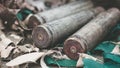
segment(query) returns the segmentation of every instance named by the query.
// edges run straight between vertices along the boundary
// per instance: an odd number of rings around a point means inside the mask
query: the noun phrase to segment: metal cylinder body
[[[93,6],[92,2],[89,0],[79,0],[81,1],[76,1],[60,7],[59,8],[55,8],[51,10],[46,11],[41,13],[36,14],[30,17],[28,23],[26,24],[29,29],[33,29],[35,26],[48,22],[52,21],[65,17],[73,14],[81,11],[87,9],[94,7]]]
[[[33,35],[32,33],[33,40],[36,46],[40,48],[44,48],[53,47],[51,46],[57,43],[61,41],[60,40],[67,38],[69,36],[79,29],[81,27],[84,25],[91,19],[96,15],[101,12],[105,10],[104,9],[100,7],[93,9],[80,12],[70,16],[54,21],[41,25],[40,25],[33,30]]]
[[[111,8],[113,9],[110,9],[106,12],[101,13],[95,18],[87,24],[82,28],[75,33],[64,42],[64,51],[68,57],[72,58],[73,59],[78,59],[79,55],[78,57],[78,53],[83,52],[89,51],[90,50],[95,47],[98,43],[101,43],[99,42],[103,40],[103,39],[112,27],[116,25],[118,20],[119,20],[120,14],[119,10],[115,8]]]

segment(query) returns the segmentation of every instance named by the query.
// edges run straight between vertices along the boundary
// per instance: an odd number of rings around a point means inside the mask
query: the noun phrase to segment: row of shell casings
[[[118,20],[119,20],[120,12],[117,8],[112,8],[106,11],[104,11],[104,9],[100,7],[98,7],[96,8],[90,9],[82,11],[78,13],[68,16],[64,18],[59,19],[51,22],[46,23],[42,25],[37,26],[33,31],[32,35],[34,43],[37,47],[42,48],[46,48],[55,47],[52,45],[54,45],[60,42],[60,41],[64,41],[64,39],[68,39],[66,40],[65,40],[63,48],[64,48],[64,51],[67,56],[73,59],[78,59],[78,53],[83,52],[89,51],[90,50],[95,47],[98,43],[102,41],[110,29],[116,25]]]
[[[37,26],[42,24],[50,22],[58,19],[63,18],[70,15],[77,13],[83,10],[92,8],[93,7],[93,3],[89,0],[81,0],[77,1],[74,1],[70,3],[64,5],[57,8],[56,8],[42,12],[32,15],[30,15],[26,18],[26,22],[23,22],[19,24],[23,25],[24,28],[30,30],[31,30]]]

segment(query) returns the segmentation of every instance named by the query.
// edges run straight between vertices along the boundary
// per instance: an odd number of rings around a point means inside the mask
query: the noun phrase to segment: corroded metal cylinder
[[[69,15],[71,15],[75,13],[79,12],[86,9],[92,8],[93,6],[92,2],[89,0],[79,0],[81,1],[76,1],[63,6],[62,6],[58,8],[53,9],[51,10],[36,14],[30,17],[28,23],[26,25],[29,29],[33,29],[35,26],[48,22],[59,19],[65,17]]]
[[[68,57],[70,57],[72,59],[78,59],[79,55],[78,57],[78,53],[83,52],[89,51],[90,50],[96,46],[99,42],[101,42],[109,31],[111,29],[116,25],[118,20],[119,20],[120,15],[120,11],[118,9],[114,8],[110,9],[108,11],[101,13],[95,18],[87,24],[82,28],[75,33],[64,42],[64,51]]]
[[[94,9],[83,11],[82,11],[73,15],[67,17],[54,21],[41,25],[40,25],[34,29],[32,34],[33,40],[36,46],[40,48],[44,48],[53,47],[54,44],[56,44],[62,40],[66,38],[72,34],[76,31],[81,27],[84,25],[91,19],[96,15],[101,12],[105,10],[104,9],[100,7]]]

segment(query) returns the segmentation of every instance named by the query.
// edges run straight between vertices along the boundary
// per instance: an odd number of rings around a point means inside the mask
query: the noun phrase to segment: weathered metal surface
[[[42,11],[47,10],[49,9],[58,7],[65,4],[71,0],[35,0],[37,1],[33,0],[26,0],[26,4],[27,3],[35,7],[38,11]]]
[[[82,28],[77,32],[67,39],[64,43],[64,51],[68,56],[69,57],[73,59],[78,59],[78,53],[81,52],[85,52],[90,50],[96,46],[99,42],[103,40],[103,39],[111,28],[116,25],[118,20],[119,20],[120,15],[120,11],[118,9],[114,8],[113,8],[111,9],[110,9],[106,12],[104,12],[100,14],[94,19]]]
[[[36,14],[30,17],[27,25],[26,25],[29,29],[33,29],[35,26],[45,23],[55,20],[65,17],[69,15],[71,15],[75,13],[79,12],[86,9],[92,8],[93,6],[92,2],[89,0],[79,0],[81,1],[76,1],[66,5],[62,6],[58,8],[53,9],[51,10]]]
[[[40,25],[34,29],[32,35],[34,43],[37,47],[41,48],[45,48],[50,47],[55,44],[59,42],[63,39],[68,37],[69,36],[77,30],[84,25],[91,19],[96,15],[103,11],[104,11],[104,9],[100,7],[93,9],[80,12],[75,14],[61,19],[51,22],[41,25]]]

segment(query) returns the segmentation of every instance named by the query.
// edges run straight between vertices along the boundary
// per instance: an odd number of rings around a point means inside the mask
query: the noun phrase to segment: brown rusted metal
[[[114,8],[110,9],[107,11],[99,14],[96,18],[91,21],[78,31],[75,33],[64,42],[64,51],[68,57],[70,57],[72,59],[78,59],[78,53],[83,52],[89,51],[90,50],[96,46],[99,42],[103,40],[103,39],[112,27],[116,25],[118,20],[119,20],[120,15],[120,11],[118,9]]]
[[[68,4],[60,7],[58,8],[53,9],[51,10],[36,14],[30,17],[28,23],[25,25],[29,28],[27,29],[33,29],[35,26],[45,23],[55,20],[68,16],[81,11],[83,10],[92,8],[93,6],[92,2],[89,0],[79,0],[81,1],[76,1]]]
[[[103,11],[104,11],[104,9],[100,7],[94,9],[83,11],[82,11],[73,15],[67,17],[51,22],[41,25],[40,25],[34,29],[32,34],[33,40],[36,46],[40,48],[46,48],[51,47],[55,44],[59,42],[63,39],[66,38],[72,34],[77,30],[84,25],[91,19],[96,15]]]

